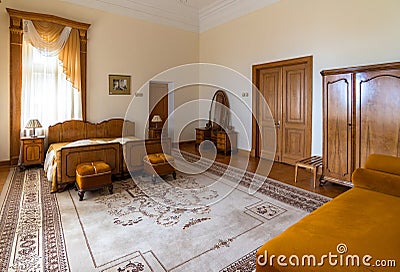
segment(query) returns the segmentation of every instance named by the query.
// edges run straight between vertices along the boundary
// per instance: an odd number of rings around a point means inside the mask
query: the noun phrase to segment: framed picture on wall
[[[130,95],[131,89],[131,76],[127,75],[109,75],[109,95]]]

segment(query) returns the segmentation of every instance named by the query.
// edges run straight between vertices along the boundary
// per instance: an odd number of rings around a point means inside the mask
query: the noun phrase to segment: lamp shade
[[[158,115],[154,115],[151,121],[154,122],[159,123],[157,122],[162,122],[162,120],[160,116]]]
[[[25,128],[29,129],[31,128],[33,129],[33,133],[32,137],[36,137],[35,130],[37,128],[41,128],[42,126],[38,120],[39,119],[33,119],[29,120],[29,121],[25,127]]]
[[[26,128],[41,128],[42,126],[39,121],[38,119],[33,119],[29,120],[29,121],[25,127]]]

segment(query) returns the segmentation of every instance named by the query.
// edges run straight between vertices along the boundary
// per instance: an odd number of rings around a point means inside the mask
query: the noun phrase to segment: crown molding
[[[190,6],[179,1],[142,0],[128,0],[130,1],[122,0],[61,0],[59,1],[67,2],[100,10],[107,12],[144,20],[178,28],[194,32],[199,32],[198,10]]]
[[[204,32],[210,29],[240,17],[257,10],[277,2],[281,0],[219,0],[200,10],[199,15],[199,32]]]
[[[59,1],[67,2],[112,13],[140,19],[174,27],[194,32],[203,32],[222,24],[279,1],[280,0],[217,0],[199,10],[190,4],[190,0],[171,0],[169,1],[163,0],[80,0],[61,0]]]

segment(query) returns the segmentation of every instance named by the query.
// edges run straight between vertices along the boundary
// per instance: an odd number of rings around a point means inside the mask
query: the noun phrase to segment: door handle
[[[275,125],[279,130],[280,126],[280,120],[277,121],[279,122],[275,122]]]

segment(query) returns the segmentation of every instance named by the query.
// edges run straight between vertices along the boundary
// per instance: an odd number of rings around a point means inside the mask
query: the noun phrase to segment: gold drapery
[[[72,28],[69,37],[64,47],[60,52],[58,56],[59,60],[62,62],[63,70],[66,75],[68,81],[72,83],[73,87],[81,91],[81,74],[80,45],[79,30]],[[36,30],[41,37],[48,42],[54,42],[59,38],[61,33],[65,26],[58,24],[49,22],[41,21],[32,21],[34,25]]]

